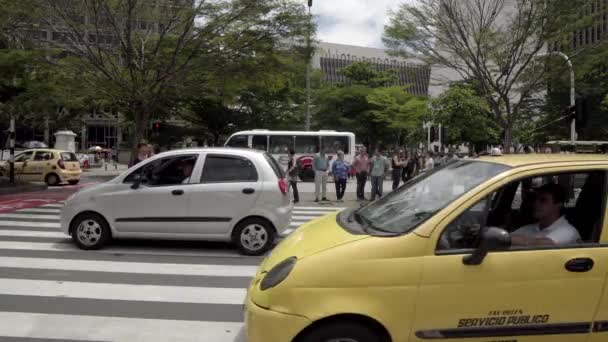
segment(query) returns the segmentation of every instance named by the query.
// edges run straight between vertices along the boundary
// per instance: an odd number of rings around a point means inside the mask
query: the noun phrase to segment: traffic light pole
[[[306,53],[306,108],[305,127],[305,131],[309,131],[311,123],[311,103],[310,105],[311,97],[311,64],[311,56],[312,58],[311,49],[311,29],[312,21],[311,14],[312,0],[308,0],[308,25],[306,41],[307,48]]]
[[[11,117],[10,121],[9,132],[10,136],[9,137],[9,147],[10,151],[9,168],[9,182],[12,184],[16,183],[15,182],[15,172],[14,167],[15,161],[14,163],[15,155],[15,121],[13,117]]]

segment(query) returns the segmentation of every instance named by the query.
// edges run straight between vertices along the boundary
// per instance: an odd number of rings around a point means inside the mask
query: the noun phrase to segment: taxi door
[[[47,151],[35,151],[32,159],[23,165],[23,171],[24,179],[28,181],[44,181],[44,175],[47,168],[51,169],[50,168],[50,162],[53,158],[51,152]]]
[[[15,176],[19,179],[27,181],[31,181],[31,176],[26,173],[28,164],[32,161],[32,156],[33,158],[34,151],[25,151],[15,156],[14,167]]]
[[[452,227],[459,227],[459,220],[474,220],[484,215],[492,205],[494,196],[501,193],[499,185],[506,185],[507,179],[500,184],[491,187],[471,198],[462,206],[443,219],[430,238],[427,256],[423,258],[423,269],[412,333],[411,341],[417,341],[518,342],[582,342],[588,340],[608,270],[608,246],[593,243],[558,247],[513,247],[509,250],[500,252],[489,252],[479,265],[466,265],[462,259],[471,253],[473,249],[441,249],[442,233]],[[484,218],[480,222],[488,222]]]
[[[604,287],[603,293],[600,300],[597,312],[595,316],[593,325],[592,332],[589,342],[603,342],[608,341],[608,282]],[[601,245],[602,244],[608,245],[608,208],[606,208],[600,241]]]

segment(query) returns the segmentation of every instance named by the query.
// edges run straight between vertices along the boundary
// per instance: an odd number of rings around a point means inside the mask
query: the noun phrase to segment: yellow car
[[[608,155],[548,155],[511,155],[455,160],[440,168],[415,178],[392,193],[362,208],[346,210],[308,223],[279,244],[261,265],[249,288],[245,306],[245,327],[240,335],[250,342],[372,342],[441,341],[510,342],[591,342],[608,341],[608,237],[604,230],[606,218]]]
[[[15,176],[23,181],[40,182],[45,182],[49,185],[53,186],[66,182],[72,185],[76,184],[80,181],[81,171],[80,164],[75,154],[71,152],[51,149],[31,149],[18,152],[15,156]],[[5,161],[0,164],[0,175],[7,177],[9,173],[9,163]]]

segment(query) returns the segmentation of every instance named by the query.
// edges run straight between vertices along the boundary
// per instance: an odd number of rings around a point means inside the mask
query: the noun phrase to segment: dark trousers
[[[401,180],[402,170],[401,168],[397,168],[392,170],[392,182],[393,180],[392,186],[392,190],[394,190],[398,188]]]
[[[357,173],[357,199],[363,199],[364,197],[364,193],[365,185],[367,181],[368,175],[367,171],[364,171]]]
[[[335,181],[336,193],[337,199],[340,200],[343,198],[344,194],[346,189],[347,179],[336,179]]]
[[[299,202],[299,194],[297,186],[297,181],[289,181],[289,185],[291,188],[293,192],[293,197],[295,202]]]
[[[371,199],[372,201],[376,199],[376,197],[382,197],[383,193],[383,185],[384,177],[382,176],[372,176],[371,179],[372,190],[371,195]]]

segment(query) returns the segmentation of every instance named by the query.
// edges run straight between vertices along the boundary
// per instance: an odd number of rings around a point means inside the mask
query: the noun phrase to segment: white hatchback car
[[[272,247],[275,239],[290,224],[292,207],[288,194],[284,172],[276,160],[268,153],[254,150],[227,148],[206,148],[172,151],[159,154],[135,166],[111,181],[81,191],[69,197],[61,213],[61,228],[81,249],[99,249],[112,238],[139,238],[189,240],[231,241],[246,255],[260,255]]]

